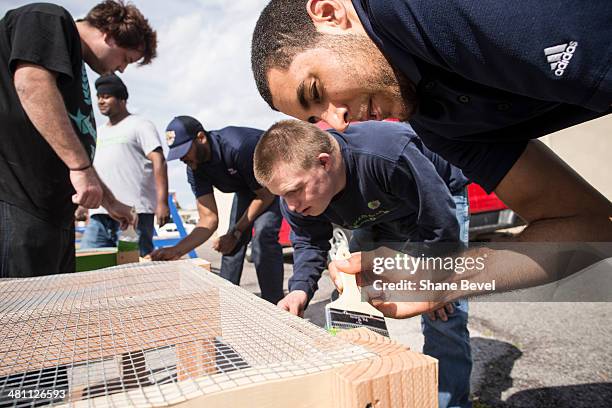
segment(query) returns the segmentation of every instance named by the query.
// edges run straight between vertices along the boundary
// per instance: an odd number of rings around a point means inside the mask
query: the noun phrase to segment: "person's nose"
[[[348,107],[344,105],[335,105],[330,103],[326,111],[322,113],[321,118],[326,122],[332,127],[338,131],[342,132],[346,130],[350,124],[349,113]]]
[[[291,212],[297,212],[297,211],[299,208],[299,201],[295,200],[287,200],[285,197],[285,200],[287,204],[287,206]]]

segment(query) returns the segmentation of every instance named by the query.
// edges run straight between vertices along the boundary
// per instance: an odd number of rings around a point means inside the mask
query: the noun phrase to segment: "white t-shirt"
[[[130,115],[112,127],[109,122],[98,129],[96,152],[94,162],[94,166],[101,179],[109,188],[118,200],[127,205],[135,206],[137,213],[154,213],[156,206],[156,189],[152,163],[146,156],[162,144],[158,133],[153,123],[137,115]],[[100,206],[98,209],[91,210],[89,214],[107,214],[106,210]]]

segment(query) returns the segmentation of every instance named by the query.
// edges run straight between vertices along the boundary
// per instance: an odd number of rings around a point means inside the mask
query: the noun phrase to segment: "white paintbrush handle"
[[[343,286],[343,290],[340,297],[347,301],[352,301],[361,302],[361,293],[356,283],[356,278],[354,274],[350,274],[339,272],[339,275]]]
[[[344,301],[354,301],[361,302],[361,293],[356,283],[356,278],[354,274],[347,274],[339,271],[338,274],[341,280],[343,290],[340,296]],[[337,248],[336,252],[332,256],[332,260],[336,261],[341,260],[346,260],[350,258],[351,254],[348,248],[345,244],[340,244]]]
[[[331,307],[350,310],[379,317],[383,317],[382,313],[368,303],[362,301],[361,292],[356,283],[356,276],[353,274],[347,274],[342,272],[338,272],[339,277],[343,286],[343,290],[338,299],[326,306],[326,307]],[[348,246],[340,244],[334,253],[330,254],[332,260],[336,261],[349,259],[351,256]]]

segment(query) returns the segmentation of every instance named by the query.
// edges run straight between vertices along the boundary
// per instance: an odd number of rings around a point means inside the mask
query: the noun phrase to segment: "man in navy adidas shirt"
[[[178,116],[171,121],[166,130],[166,136],[169,148],[167,161],[179,159],[187,165],[187,176],[197,201],[199,220],[197,227],[186,237],[175,246],[156,250],[151,253],[152,260],[171,260],[178,259],[208,240],[218,227],[218,213],[213,191],[214,187],[225,193],[235,192],[230,218],[230,230],[215,241],[213,248],[223,254],[220,275],[239,286],[247,245],[251,239],[253,226],[255,231],[252,241],[252,254],[263,298],[275,304],[283,297],[283,270],[282,249],[278,241],[278,235],[282,220],[278,198],[257,183],[253,173],[253,151],[263,132],[257,129],[242,127],[227,127],[219,130],[205,131],[200,122],[189,116]]]
[[[612,241],[612,204],[575,173],[544,145],[532,139],[609,113],[612,100],[612,24],[612,2],[605,0],[586,2],[560,1],[556,2],[524,1],[511,7],[493,0],[475,2],[459,1],[428,2],[405,0],[272,0],[262,13],[253,34],[252,65],[258,89],[270,106],[297,118],[313,122],[323,119],[338,130],[345,130],[351,121],[395,117],[410,122],[426,146],[463,170],[467,177],[494,192],[529,224],[518,239],[529,241]],[[546,282],[554,275],[548,270],[556,258],[556,254],[546,254],[532,262],[528,258],[514,264],[532,265],[518,270],[511,277],[502,270],[488,271],[491,279],[497,272],[509,289]],[[393,306],[395,318],[424,311]],[[342,270],[349,272],[357,259]]]
[[[255,150],[254,168],[256,179],[273,193],[282,197],[281,209],[292,229],[291,239],[294,250],[294,273],[289,282],[289,293],[278,306],[300,316],[318,287],[317,283],[326,266],[333,223],[354,231],[350,244],[351,251],[369,250],[384,244],[412,242],[467,242],[469,221],[466,188],[467,180],[459,170],[426,148],[407,124],[368,122],[353,125],[344,133],[333,131],[328,133],[311,124],[294,120],[276,123],[263,135]],[[438,310],[439,320],[432,316],[423,316],[424,352],[439,360],[439,406],[469,407],[469,387],[471,359],[467,321],[468,301],[462,300],[448,305],[448,317],[444,308]]]

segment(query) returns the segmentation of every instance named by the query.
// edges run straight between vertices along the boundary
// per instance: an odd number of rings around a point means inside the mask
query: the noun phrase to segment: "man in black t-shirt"
[[[141,60],[141,64],[148,64],[156,55],[156,35],[140,12],[133,6],[108,0],[93,8],[84,19],[76,22],[66,10],[56,5],[39,3],[27,5],[7,12],[0,22],[0,121],[3,125],[0,129],[0,277],[21,277],[74,272],[74,211],[78,203],[87,209],[103,205],[124,227],[134,222],[130,214],[130,208],[116,200],[111,192],[101,182],[92,166],[96,140],[96,129],[92,108],[92,101],[84,62],[100,74],[124,70],[128,64]]]
[[[428,147],[462,170],[468,178],[493,191],[529,224],[518,239],[526,241],[612,241],[612,204],[581,178],[544,145],[531,139],[610,113],[612,101],[612,51],[610,47],[612,2],[604,0],[585,2],[558,2],[524,1],[508,9],[495,0],[478,2],[478,8],[468,2],[452,1],[435,3],[404,0],[272,0],[261,14],[253,35],[252,66],[259,91],[270,107],[309,122],[324,120],[339,131],[345,130],[351,121],[378,120],[391,117],[407,120]],[[511,263],[523,265],[510,276],[501,268],[488,272],[493,280],[497,272],[509,289],[551,281],[558,253],[545,253],[535,259],[524,257]],[[387,311],[395,317],[421,313],[423,309],[388,305]],[[556,279],[579,269],[557,273]]]

